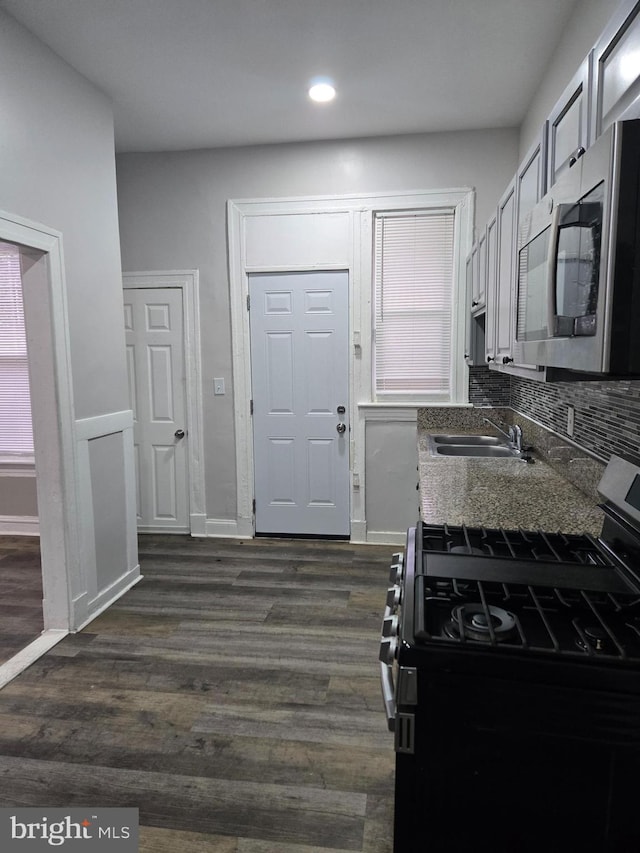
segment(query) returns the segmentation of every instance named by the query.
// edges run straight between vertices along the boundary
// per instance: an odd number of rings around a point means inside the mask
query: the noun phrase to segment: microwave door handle
[[[551,239],[547,261],[547,274],[546,278],[547,284],[547,313],[548,335],[549,339],[554,336],[555,328],[555,300],[557,267],[556,258],[558,245],[559,231],[559,222],[562,210],[568,206],[559,204],[553,210],[551,225]]]

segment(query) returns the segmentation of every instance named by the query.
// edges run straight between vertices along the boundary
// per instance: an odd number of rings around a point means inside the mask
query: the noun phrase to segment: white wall
[[[517,133],[513,129],[464,133],[436,134],[310,144],[267,146],[160,154],[124,154],[117,157],[118,191],[123,269],[129,271],[156,269],[199,269],[201,292],[201,329],[203,345],[204,427],[206,470],[207,516],[212,519],[234,519],[236,514],[236,484],[231,363],[230,318],[225,209],[227,199],[331,195],[475,186],[477,193],[477,220],[483,223],[517,164]],[[213,398],[213,376],[226,378],[227,396]]]
[[[72,430],[77,449],[72,460],[73,470],[64,470],[61,480],[68,494],[76,497],[79,517],[72,520],[78,542],[68,542],[78,572],[71,580],[74,625],[95,612],[99,598],[114,594],[122,580],[137,564],[137,555],[131,547],[131,517],[93,512],[92,494],[110,494],[129,512],[130,476],[126,446],[131,437],[126,414],[121,417],[122,426],[108,434],[120,436],[121,454],[113,457],[113,446],[101,430],[101,420],[128,409],[119,242],[117,212],[112,109],[106,97],[4,12],[0,12],[0,208],[11,217],[38,223],[62,235],[64,281],[66,288],[71,381],[73,390]],[[41,487],[46,495],[46,484],[39,483],[40,510],[43,515]],[[90,460],[85,444],[93,440]],[[53,493],[50,500],[60,503],[60,495]],[[81,439],[77,424],[84,424]]]

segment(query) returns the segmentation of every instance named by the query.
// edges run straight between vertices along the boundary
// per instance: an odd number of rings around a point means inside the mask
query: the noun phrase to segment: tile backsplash
[[[573,441],[606,461],[613,454],[630,457],[636,464],[640,464],[640,380],[609,380],[599,381],[543,383],[517,377],[511,377],[510,404],[512,408],[539,422],[563,436],[567,436],[568,405],[574,406],[575,416]]]
[[[510,376],[496,371],[491,371],[488,367],[482,366],[469,367],[469,402],[476,406],[492,406],[497,407],[510,405]]]
[[[636,464],[640,464],[640,380],[612,380],[577,382],[539,382],[516,376],[506,376],[481,366],[470,368],[469,400],[476,406],[508,406],[566,438],[568,406],[573,406],[575,414],[573,441],[606,462],[612,453],[632,458]]]

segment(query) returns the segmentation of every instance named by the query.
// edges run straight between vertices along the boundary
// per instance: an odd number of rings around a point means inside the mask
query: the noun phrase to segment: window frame
[[[370,236],[370,268],[369,273],[370,287],[368,320],[370,345],[369,376],[369,390],[368,397],[371,405],[390,406],[404,405],[421,406],[468,405],[468,367],[464,358],[467,319],[465,291],[466,285],[465,267],[466,257],[471,248],[475,210],[475,192],[469,189],[446,190],[424,191],[398,198],[395,205],[373,206],[369,212],[368,232]],[[449,371],[449,393],[398,391],[377,391],[375,372],[375,237],[376,219],[382,216],[412,216],[423,212],[442,213],[452,211],[454,216],[452,288],[451,297],[451,355]]]
[[[17,270],[17,288],[20,305],[18,313],[22,315],[22,339],[16,332],[16,322],[9,320],[10,329],[5,341],[9,350],[20,344],[20,349],[5,354],[3,340],[0,340],[0,371],[3,365],[12,365],[19,368],[22,378],[22,385],[26,380],[26,394],[23,400],[22,410],[23,421],[14,423],[15,430],[21,439],[20,444],[29,443],[29,449],[8,449],[0,446],[0,464],[3,470],[20,472],[28,468],[34,468],[35,464],[33,437],[29,364],[26,323],[25,319],[20,246],[3,240],[0,244],[0,253],[15,259]],[[29,434],[27,434],[26,424],[27,414],[28,418]],[[0,294],[0,305],[4,304],[2,294]],[[10,291],[6,303],[11,301]],[[5,252],[9,248],[15,251]]]
[[[371,319],[372,325],[372,389],[377,399],[395,401],[401,399],[419,399],[432,398],[449,402],[452,395],[452,364],[455,358],[455,353],[453,345],[454,333],[455,281],[455,208],[434,207],[410,210],[394,211],[377,211],[374,216],[373,241],[373,250],[374,254],[372,284],[373,290]],[[379,248],[379,240],[384,240],[384,234],[379,230],[384,228],[385,221],[397,223],[401,219],[416,218],[427,219],[431,217],[441,218],[444,216],[452,218],[447,230],[451,232],[451,273],[450,288],[438,312],[446,311],[449,320],[448,353],[448,372],[445,383],[446,389],[427,391],[426,389],[412,390],[408,387],[402,389],[378,388],[378,341],[384,322],[378,323],[378,287],[380,279],[378,263],[379,257],[383,262],[384,271],[384,256],[382,247]],[[393,313],[406,316],[413,313],[408,305],[404,310],[395,309]],[[425,308],[421,313],[427,316],[428,312]]]

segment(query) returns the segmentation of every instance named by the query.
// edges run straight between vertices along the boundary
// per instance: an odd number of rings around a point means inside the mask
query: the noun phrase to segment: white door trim
[[[160,288],[164,287],[181,288],[183,297],[184,319],[184,360],[186,376],[185,399],[188,437],[189,522],[191,536],[206,536],[206,530],[202,390],[202,374],[200,337],[199,274],[197,270],[178,270],[172,271],[123,272],[123,288]]]
[[[46,307],[35,320],[35,328],[28,329],[29,343],[28,351],[30,375],[32,386],[32,415],[35,443],[35,456],[43,582],[43,610],[45,630],[69,631],[72,611],[71,594],[75,579],[81,578],[80,551],[80,511],[77,493],[78,473],[67,303],[62,234],[48,227],[0,210],[0,239],[19,244],[31,250],[32,263],[23,270],[23,289],[36,288],[42,295],[41,304]],[[25,298],[25,309],[28,317],[28,298]]]
[[[252,508],[254,489],[252,429],[249,402],[252,396],[251,388],[250,333],[247,306],[249,273],[318,270],[347,270],[349,277],[350,362],[349,366],[351,497],[351,541],[367,541],[365,488],[365,417],[359,406],[372,403],[371,365],[372,343],[371,289],[373,216],[378,211],[447,207],[456,209],[456,280],[464,280],[464,260],[471,246],[473,228],[475,197],[473,188],[464,187],[432,190],[297,198],[228,200],[227,208],[229,275],[234,389],[234,410],[237,492],[237,536],[254,536],[254,522]],[[260,218],[305,215],[330,215],[349,214],[349,232],[337,256],[300,264],[282,263],[249,263],[247,228]],[[461,357],[453,365],[452,386],[461,399],[468,384],[468,369]],[[465,313],[462,309],[457,316],[456,333],[461,356],[463,351]],[[397,404],[389,403],[388,409],[397,410]],[[388,404],[376,404],[382,410]]]

